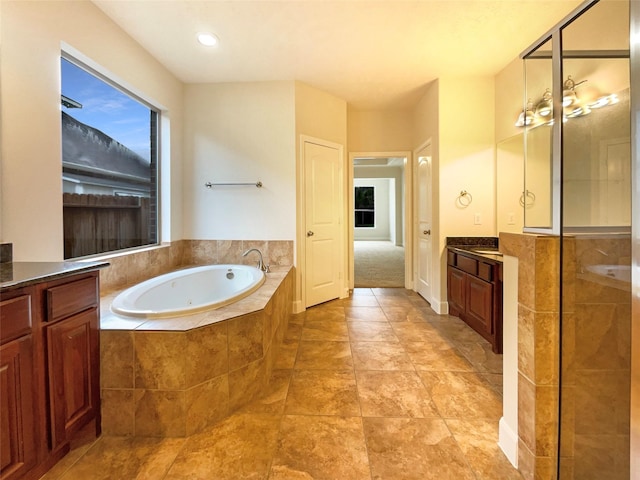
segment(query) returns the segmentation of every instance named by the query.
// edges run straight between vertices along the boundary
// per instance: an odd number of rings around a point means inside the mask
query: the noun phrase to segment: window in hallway
[[[371,227],[371,228],[375,227],[375,186],[355,186],[354,196],[355,200],[355,228]]]

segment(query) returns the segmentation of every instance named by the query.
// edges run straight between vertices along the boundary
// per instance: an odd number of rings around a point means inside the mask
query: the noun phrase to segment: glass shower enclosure
[[[563,480],[631,479],[630,458],[631,326],[632,196],[630,61],[630,2],[626,0],[585,1],[574,13],[523,54],[525,69],[525,99],[528,122],[525,128],[525,189],[523,193],[526,232],[560,236],[560,306],[558,369],[558,437],[557,476]]]

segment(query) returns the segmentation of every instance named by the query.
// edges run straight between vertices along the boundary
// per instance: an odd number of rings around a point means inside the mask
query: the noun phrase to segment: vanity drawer
[[[99,301],[98,285],[97,276],[93,276],[46,289],[47,309],[47,316],[46,321],[53,322],[67,317],[98,305]]]
[[[7,341],[18,338],[23,335],[30,333],[32,324],[31,303],[31,295],[25,294],[16,297],[0,301],[0,343],[4,343]]]
[[[457,255],[456,264],[457,268],[473,275],[477,275],[478,261],[474,259],[461,255]]]
[[[478,277],[488,282],[492,282],[493,280],[493,270],[492,265],[482,262],[478,262]]]

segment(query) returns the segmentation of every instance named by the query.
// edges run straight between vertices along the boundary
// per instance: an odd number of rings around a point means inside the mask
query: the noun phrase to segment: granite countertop
[[[466,253],[489,260],[498,263],[503,263],[502,255],[499,251],[497,237],[447,237],[446,242],[447,249],[461,253]]]
[[[503,261],[502,255],[497,248],[483,247],[478,246],[458,245],[448,245],[447,247],[449,250],[456,251],[459,253],[469,253],[475,256],[490,260],[497,263],[502,263]],[[497,253],[487,253],[490,251],[494,251]]]
[[[75,262],[14,262],[0,263],[0,291],[11,288],[25,287],[39,282],[48,281],[69,275],[103,268],[108,266],[109,262],[95,261],[77,261]]]

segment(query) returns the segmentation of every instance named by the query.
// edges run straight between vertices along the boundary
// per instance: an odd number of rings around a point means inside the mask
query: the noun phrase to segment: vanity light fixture
[[[619,97],[615,94],[609,94],[611,95],[606,95],[599,98],[594,102],[589,105],[592,108],[600,108],[609,105],[615,104],[619,102]]]
[[[587,79],[577,83],[572,79],[571,75],[569,75],[563,86],[563,107],[567,107],[579,101],[575,92],[575,88],[583,83],[587,82]]]
[[[198,42],[203,45],[208,47],[212,47],[218,45],[219,41],[218,37],[216,35],[209,33],[199,33],[197,36]]]
[[[551,115],[553,108],[553,102],[552,95],[549,89],[546,90],[536,108],[536,114],[543,117],[547,117]]]
[[[588,115],[592,110],[586,105],[582,105],[574,104],[566,109],[566,118],[574,118],[580,116]]]
[[[563,96],[562,100],[563,110],[563,123],[572,118],[583,116],[590,114],[592,109],[596,109],[615,104],[619,102],[619,97],[615,94],[609,94],[601,96],[594,101],[589,103],[580,100],[575,91],[576,87],[586,82],[586,79],[577,83],[569,75],[563,86]],[[553,108],[553,96],[550,89],[546,89],[542,97],[536,104],[535,111],[531,99],[529,99],[526,108],[519,116],[514,126],[521,127],[533,125],[537,126],[542,124],[550,126],[554,124],[552,116]]]
[[[533,109],[533,102],[529,99],[526,106],[525,110],[521,112],[515,125],[519,127],[528,126],[532,124],[534,120],[535,116]]]

